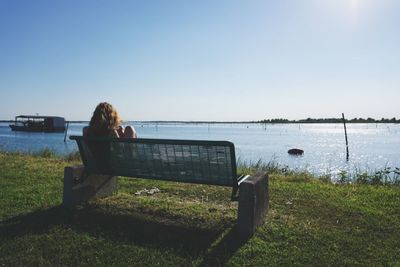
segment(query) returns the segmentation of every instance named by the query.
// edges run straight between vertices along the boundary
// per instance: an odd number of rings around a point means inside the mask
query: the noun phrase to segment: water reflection
[[[140,137],[149,138],[184,139],[209,140],[228,140],[235,143],[237,156],[241,161],[249,163],[261,160],[267,162],[272,160],[299,170],[307,170],[318,174],[331,173],[336,174],[344,170],[364,169],[368,168],[372,170],[382,168],[386,166],[400,166],[400,124],[347,124],[350,154],[350,161],[346,162],[345,145],[343,125],[339,124],[216,124],[156,123],[134,122],[129,124],[134,125]],[[77,149],[76,144],[68,139],[64,144],[64,133],[38,133],[12,132],[6,123],[0,123],[0,147],[5,150],[12,151],[21,151],[36,152],[48,147],[60,154],[67,154]],[[71,123],[69,126],[68,135],[80,135],[86,123]],[[306,153],[300,157],[292,157],[287,154],[287,150],[293,148],[302,148]]]

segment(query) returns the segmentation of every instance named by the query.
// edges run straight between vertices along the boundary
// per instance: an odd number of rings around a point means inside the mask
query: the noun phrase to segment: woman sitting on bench
[[[117,112],[115,108],[110,104],[106,102],[101,102],[103,103],[98,104],[96,108],[90,121],[89,126],[83,127],[83,136],[110,136],[128,138],[137,138],[136,132],[132,126],[126,126],[125,129],[121,126],[122,121]]]

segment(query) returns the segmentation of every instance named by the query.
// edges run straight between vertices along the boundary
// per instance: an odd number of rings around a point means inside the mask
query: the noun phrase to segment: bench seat
[[[233,143],[225,141],[183,140],[159,139],[98,137],[76,136],[70,136],[70,140],[76,140],[84,167],[83,169],[71,168],[65,170],[64,185],[64,204],[72,204],[86,199],[87,194],[96,197],[110,194],[116,187],[116,177],[120,176],[180,182],[224,186],[232,187],[231,200],[240,200],[238,193],[240,185],[248,180],[248,184],[254,184],[254,179],[247,175],[237,175],[235,148]],[[268,206],[268,201],[266,193],[260,192],[264,201],[262,214],[266,213]],[[241,191],[251,191],[254,197],[258,189]],[[263,180],[268,180],[268,175],[261,175]],[[77,193],[72,198],[74,185]],[[264,181],[261,186],[267,190],[267,186]],[[243,210],[242,214],[249,211]],[[91,185],[86,187],[85,183]],[[94,179],[93,175],[98,175]]]

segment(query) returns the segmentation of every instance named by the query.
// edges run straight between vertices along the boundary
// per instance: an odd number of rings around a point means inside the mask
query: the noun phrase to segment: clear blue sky
[[[343,111],[349,117],[400,117],[400,0],[292,0],[260,1],[210,0],[154,1],[148,0],[110,1],[88,0],[82,1],[0,0],[0,119],[10,119],[19,114],[61,115],[70,120],[88,120],[98,102],[107,101],[114,105],[125,120],[253,120],[282,117],[293,119],[312,117],[339,117]]]

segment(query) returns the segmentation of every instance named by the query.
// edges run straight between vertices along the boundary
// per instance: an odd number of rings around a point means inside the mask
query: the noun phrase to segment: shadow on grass
[[[216,245],[216,246],[211,249],[208,254],[204,256],[203,261],[199,265],[200,267],[215,266],[224,266],[240,247],[241,247],[248,241],[245,239],[243,239],[238,236],[237,231],[235,227],[232,227],[229,231]]]
[[[58,206],[14,217],[4,221],[0,222],[0,235],[2,240],[5,241],[18,237],[29,235],[33,235],[48,234],[50,230],[54,228],[63,229],[71,229],[79,233],[86,234],[115,242],[156,247],[163,249],[171,249],[182,255],[191,257],[192,258],[205,255],[202,266],[214,265],[215,259],[226,261],[240,246],[234,239],[234,232],[233,228],[213,249],[209,249],[215,241],[220,238],[223,232],[233,226],[221,225],[223,226],[213,225],[204,228],[189,226],[179,221],[196,220],[195,218],[175,218],[171,220],[149,216],[138,211],[115,210],[114,206],[112,212],[103,210],[96,205],[87,204],[73,208],[66,208],[62,206]],[[220,253],[224,255],[221,260]]]

